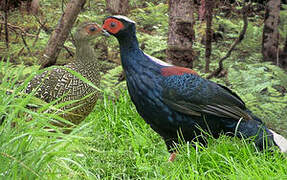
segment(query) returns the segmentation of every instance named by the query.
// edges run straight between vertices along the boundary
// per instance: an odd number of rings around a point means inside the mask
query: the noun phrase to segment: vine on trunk
[[[215,70],[209,75],[208,74],[207,79],[211,79],[213,77],[217,77],[223,70],[224,72],[223,61],[226,59],[230,56],[232,52],[235,48],[244,38],[248,25],[248,23],[247,12],[251,4],[251,3],[246,4],[248,5],[243,4],[242,11],[241,9],[244,24],[239,36],[234,42],[229,49],[224,57],[221,58],[219,62],[219,67]]]

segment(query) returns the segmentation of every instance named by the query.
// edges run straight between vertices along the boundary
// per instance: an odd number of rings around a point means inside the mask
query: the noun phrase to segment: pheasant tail
[[[279,134],[269,129],[269,130],[273,135],[274,141],[279,148],[281,152],[286,153],[287,153],[287,139],[282,136]]]

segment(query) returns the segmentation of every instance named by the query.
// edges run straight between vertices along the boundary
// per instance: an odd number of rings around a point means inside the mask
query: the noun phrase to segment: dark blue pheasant
[[[132,100],[135,105],[138,112],[151,127],[155,131],[161,135],[167,146],[169,152],[173,152],[173,147],[174,143],[178,143],[178,135],[181,134],[186,142],[194,140],[204,143],[204,139],[196,137],[201,134],[201,129],[211,133],[214,137],[218,137],[221,133],[236,134],[240,137],[250,137],[255,136],[254,140],[256,145],[261,149],[266,145],[266,139],[269,145],[275,143],[283,151],[287,151],[287,141],[281,136],[266,128],[263,124],[261,120],[256,117],[246,108],[245,104],[240,97],[226,87],[207,80],[202,78],[194,71],[190,69],[171,65],[157,59],[146,54],[140,49],[136,36],[135,22],[123,16],[110,16],[104,20],[103,28],[118,39],[120,46],[120,53],[123,68],[125,72],[128,90]],[[173,159],[175,154],[170,157]]]

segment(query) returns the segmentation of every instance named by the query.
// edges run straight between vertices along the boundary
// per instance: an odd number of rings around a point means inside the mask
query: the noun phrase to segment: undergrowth
[[[120,91],[116,97],[111,99],[109,94],[105,94],[99,101],[93,112],[78,126],[69,134],[63,134],[61,128],[51,125],[51,119],[62,120],[57,115],[28,108],[30,103],[35,103],[31,95],[25,95],[21,93],[32,76],[28,76],[21,84],[14,83],[22,76],[24,66],[13,67],[7,63],[1,63],[1,73],[6,74],[2,80],[0,95],[2,124],[0,128],[0,179],[121,179],[180,179],[220,179],[224,178],[235,179],[239,177],[244,179],[287,178],[287,157],[276,150],[272,152],[258,152],[253,144],[245,141],[223,135],[218,140],[207,136],[208,146],[204,147],[197,143],[194,149],[189,143],[182,143],[178,148],[178,154],[174,163],[167,162],[169,155],[163,141],[144,121],[136,112],[135,108],[131,101],[125,88]],[[48,132],[48,128],[53,128],[56,132]]]

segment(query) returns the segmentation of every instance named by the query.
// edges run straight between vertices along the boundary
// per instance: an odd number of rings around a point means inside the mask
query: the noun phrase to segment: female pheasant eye
[[[97,30],[97,28],[93,26],[91,28],[90,26],[90,31],[93,32]]]
[[[115,22],[111,22],[110,27],[112,28],[116,27],[116,23]]]

